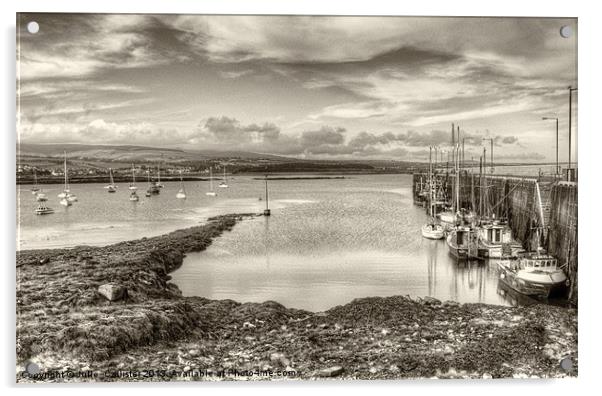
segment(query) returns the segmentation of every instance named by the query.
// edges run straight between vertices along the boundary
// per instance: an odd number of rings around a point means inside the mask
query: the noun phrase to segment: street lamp
[[[557,117],[542,117],[542,120],[555,120],[556,124],[556,173],[557,177],[560,173],[559,162],[559,136],[559,121]]]
[[[568,87],[569,93],[569,157],[568,161],[569,177],[570,179],[572,177],[571,172],[571,153],[572,151],[571,146],[572,138],[571,140],[572,120],[572,95],[573,91],[577,91],[579,89],[577,88],[573,88],[570,86]]]
[[[491,153],[490,151],[491,159],[491,167],[490,171],[493,175],[494,171],[494,161],[493,163],[494,157],[493,153],[494,139],[492,138],[482,138],[482,140],[487,141],[487,140],[490,141],[491,145]]]

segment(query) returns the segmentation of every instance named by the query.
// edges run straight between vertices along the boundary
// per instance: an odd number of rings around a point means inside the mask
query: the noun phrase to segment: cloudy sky
[[[569,25],[578,30],[574,19],[350,17],[325,17],[21,14],[18,27],[19,127],[21,142],[129,144],[200,149],[246,150],[308,158],[381,158],[405,160],[425,160],[429,145],[449,146],[452,122],[459,126],[466,141],[467,157],[479,155],[483,137],[495,139],[497,158],[509,161],[551,161],[555,159],[555,123],[541,120],[542,116],[559,116],[561,161],[568,156],[568,85],[577,86],[576,33],[569,39],[559,36],[560,26]],[[27,32],[26,24],[34,19],[41,27],[36,35]]]

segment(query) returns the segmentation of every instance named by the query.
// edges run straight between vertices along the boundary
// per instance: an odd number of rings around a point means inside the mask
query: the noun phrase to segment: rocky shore
[[[210,219],[206,224],[157,237],[124,242],[104,247],[81,246],[70,249],[22,251],[17,253],[17,382],[245,380],[348,379],[562,377],[577,375],[577,310],[543,305],[515,308],[476,304],[462,304],[397,296],[385,298],[363,298],[319,313],[287,308],[275,302],[241,304],[233,301],[183,297],[176,286],[170,283],[170,272],[179,267],[186,253],[206,249],[215,238],[249,215],[228,215]],[[572,367],[559,364],[566,356],[571,359]]]

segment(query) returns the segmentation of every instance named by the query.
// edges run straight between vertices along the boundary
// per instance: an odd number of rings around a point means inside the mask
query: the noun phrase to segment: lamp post
[[[572,177],[571,172],[571,157],[572,149],[571,145],[572,141],[571,135],[572,127],[572,95],[573,91],[577,91],[579,89],[577,88],[573,88],[570,86],[568,87],[569,93],[569,126],[568,124],[569,132],[569,147],[568,168],[568,175],[570,179]]]
[[[557,177],[560,173],[559,162],[559,121],[557,117],[542,117],[542,120],[555,120],[556,124],[556,173]]]
[[[492,138],[484,138],[481,140],[490,141],[491,145],[491,150],[490,154],[491,158],[491,165],[490,173],[493,174],[494,172],[494,157],[493,153],[494,139]]]

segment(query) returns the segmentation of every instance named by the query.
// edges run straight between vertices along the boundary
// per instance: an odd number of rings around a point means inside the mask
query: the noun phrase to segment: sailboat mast
[[[64,151],[64,189],[67,190],[68,188],[68,184],[67,167],[67,162],[66,151]]]
[[[460,211],[460,183],[459,162],[459,144],[457,144],[456,147],[456,165],[455,163],[456,171],[456,211]],[[459,131],[459,126],[458,129]]]
[[[270,209],[269,208],[268,204],[269,206],[268,200],[269,202],[268,189],[268,178],[266,173],[265,178],[265,187],[266,205],[266,210]]]
[[[432,176],[432,146],[430,146],[429,149],[429,206],[430,216],[434,218],[433,203],[433,198],[434,192]]]
[[[132,164],[132,185],[135,185],[135,171],[134,164]]]

